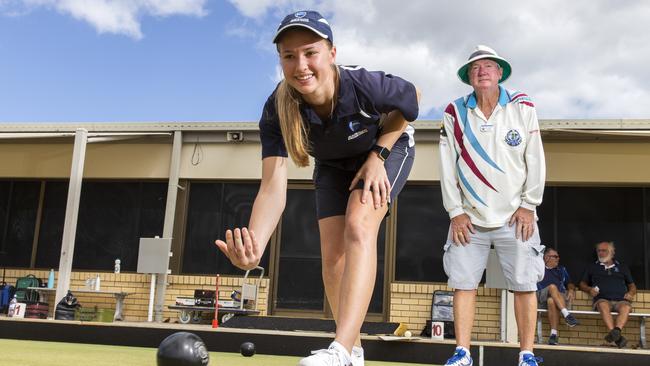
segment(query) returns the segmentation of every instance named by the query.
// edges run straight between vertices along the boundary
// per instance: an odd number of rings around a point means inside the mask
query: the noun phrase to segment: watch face
[[[372,149],[373,151],[377,152],[379,157],[383,160],[386,160],[388,157],[391,151],[386,148],[378,145],[374,145]]]

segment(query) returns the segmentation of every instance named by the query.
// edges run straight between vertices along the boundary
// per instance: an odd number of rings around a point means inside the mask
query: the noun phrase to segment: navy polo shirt
[[[382,114],[398,109],[407,121],[412,121],[417,118],[419,110],[415,88],[413,84],[401,78],[379,71],[368,71],[362,68],[354,68],[339,66],[340,76],[338,98],[331,120],[322,120],[307,103],[301,103],[300,110],[303,122],[308,124],[310,153],[316,160],[318,164],[324,164],[346,170],[357,170],[366,158],[368,153],[376,142],[380,132],[379,122]],[[262,148],[262,158],[273,156],[288,156],[282,136],[275,104],[276,89],[266,101],[259,125]]]
[[[615,260],[614,266],[608,269],[598,261],[592,263],[586,268],[581,280],[585,282],[591,287],[598,286],[599,294],[592,300],[604,299],[618,301],[624,299],[624,295],[628,290],[628,285],[634,283],[634,281],[628,266]]]
[[[546,267],[544,277],[541,281],[537,283],[538,290],[548,287],[550,284],[554,284],[558,289],[562,293],[566,292],[568,285],[571,281],[570,275],[564,266],[559,265],[554,268],[550,268]]]

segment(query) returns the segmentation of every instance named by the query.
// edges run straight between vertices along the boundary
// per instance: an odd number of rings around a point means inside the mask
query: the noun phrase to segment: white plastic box
[[[176,297],[175,303],[177,304],[175,305],[188,306],[195,306],[196,304],[196,299],[193,297]]]

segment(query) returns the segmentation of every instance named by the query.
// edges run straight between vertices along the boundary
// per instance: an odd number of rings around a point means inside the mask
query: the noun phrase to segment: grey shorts
[[[455,245],[451,236],[451,225],[444,249],[445,253],[443,257],[444,269],[448,277],[448,285],[454,289],[465,290],[472,290],[477,288],[487,264],[491,246],[493,245],[504,273],[507,289],[518,292],[537,291],[537,283],[543,279],[545,268],[543,260],[544,246],[540,244],[539,230],[536,225],[534,234],[526,243],[515,237],[515,225],[511,226],[506,225],[499,228],[483,228],[474,226],[476,233],[470,235],[470,245]]]
[[[327,217],[344,215],[346,211],[349,197],[351,192],[349,187],[357,172],[344,170],[323,164],[317,164],[313,175],[314,179],[316,203],[317,216],[319,220]],[[406,182],[414,161],[415,151],[415,147],[408,147],[408,138],[400,138],[394,145],[388,158],[384,163],[387,175],[391,185],[390,197],[392,203],[403,188]],[[363,189],[363,181],[359,181],[356,188]]]
[[[618,309],[620,305],[625,304],[629,305],[631,308],[631,302],[627,300],[613,300],[603,299],[601,298],[594,302],[592,306],[594,311],[598,311],[597,305],[602,302],[608,302],[612,311],[614,311],[618,312],[620,310]]]
[[[546,309],[548,306],[549,292],[549,288],[548,286],[544,288],[537,291],[538,308]],[[568,304],[568,292],[564,291],[566,292],[561,293],[563,296],[566,303]]]

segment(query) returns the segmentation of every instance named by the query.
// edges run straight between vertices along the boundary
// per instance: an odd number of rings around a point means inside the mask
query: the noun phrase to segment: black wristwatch
[[[378,155],[381,160],[384,161],[388,158],[391,152],[388,148],[379,145],[375,145],[372,147],[372,151],[377,152]]]

